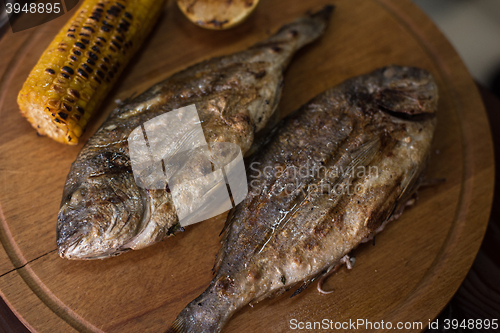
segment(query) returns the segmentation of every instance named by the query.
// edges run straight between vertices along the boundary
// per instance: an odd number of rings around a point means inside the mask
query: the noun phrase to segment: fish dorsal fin
[[[225,224],[219,235],[223,235],[221,241],[221,245],[222,245],[219,249],[215,257],[214,267],[213,265],[212,272],[215,274],[219,269],[222,263],[222,261],[224,257],[224,249],[226,248],[225,244],[227,241],[229,237],[229,235],[231,231],[231,225],[232,225],[234,221],[235,211],[236,210],[238,206],[237,207],[230,210],[226,218]]]

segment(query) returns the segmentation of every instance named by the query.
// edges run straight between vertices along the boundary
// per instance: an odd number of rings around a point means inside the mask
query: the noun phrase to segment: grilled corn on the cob
[[[85,0],[82,5],[49,45],[30,74],[18,96],[18,102],[21,112],[41,135],[46,135],[61,143],[76,144],[88,121],[108,92],[125,66],[152,28],[158,17],[164,0]]]

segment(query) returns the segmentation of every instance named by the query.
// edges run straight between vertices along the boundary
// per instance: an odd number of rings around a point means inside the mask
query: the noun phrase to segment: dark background
[[[500,319],[500,184],[499,180],[500,170],[500,1],[496,0],[412,0],[418,5],[431,17],[456,48],[476,80],[488,113],[495,150],[495,161],[496,169],[495,192],[490,220],[481,248],[470,271],[456,294],[438,317],[441,326],[439,330],[430,329],[426,332],[474,332],[470,329],[444,330],[442,326],[445,319],[456,319],[460,322],[465,319]],[[0,297],[0,332],[29,332]],[[11,28],[8,23],[2,25],[2,15],[5,11],[4,2],[9,0],[0,0],[0,38]],[[78,3],[78,0],[65,0],[68,10]],[[16,26],[15,16],[11,18]],[[37,22],[34,26],[44,22]],[[24,27],[17,27],[18,31]],[[478,332],[487,330],[474,330]]]

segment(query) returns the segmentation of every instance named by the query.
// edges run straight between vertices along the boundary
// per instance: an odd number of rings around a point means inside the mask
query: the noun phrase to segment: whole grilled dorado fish
[[[305,289],[309,283],[337,266],[352,249],[378,231],[384,222],[406,202],[415,190],[429,154],[436,121],[437,87],[431,75],[422,69],[393,66],[377,70],[369,74],[351,79],[319,95],[286,119],[269,141],[253,158],[248,175],[249,193],[244,201],[231,212],[226,223],[224,240],[215,263],[216,275],[207,290],[188,305],[179,315],[167,332],[218,332],[236,311],[247,304],[277,295],[301,283],[294,295]]]
[[[279,102],[283,83],[283,72],[296,51],[319,37],[324,31],[333,7],[328,5],[323,10],[303,17],[283,27],[273,36],[242,52],[205,61],[188,68],[155,85],[129,103],[114,110],[100,128],[88,141],[71,167],[64,189],[57,225],[57,243],[60,256],[69,259],[93,259],[116,255],[126,250],[143,248],[161,240],[166,236],[181,229],[169,189],[146,190],[137,186],[132,170],[127,139],[133,130],[149,120],[177,108],[195,104],[207,143],[227,142],[239,145],[243,154],[249,150],[253,142],[255,133],[263,129],[275,111]]]

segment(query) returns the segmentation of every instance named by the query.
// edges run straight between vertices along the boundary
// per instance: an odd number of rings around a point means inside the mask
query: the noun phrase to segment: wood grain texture
[[[445,184],[420,191],[418,203],[376,238],[376,247],[366,243],[355,250],[356,266],[351,272],[343,269],[326,281],[325,288],[335,289],[333,294],[319,295],[313,286],[290,300],[290,293],[241,310],[227,325],[224,332],[261,331],[285,332],[289,330],[289,320],[318,321],[326,318],[336,321],[363,318],[372,321],[422,321],[424,326],[440,312],[454,294],[473,262],[486,228],[493,192],[493,151],[484,109],[475,85],[456,52],[427,17],[407,0],[336,0],[337,9],[323,38],[298,53],[287,72],[280,111],[284,116],[318,93],[349,78],[389,64],[420,66],[435,74],[440,90],[438,123],[433,152],[427,173],[429,178],[447,177]],[[224,215],[192,226],[186,232],[149,248],[107,260],[74,262],[60,259],[55,251],[55,222],[66,174],[82,145],[70,147],[37,136],[17,110],[16,95],[43,50],[66,20],[64,16],[38,28],[15,34],[9,33],[0,41],[1,57],[8,60],[8,65],[0,67],[0,200],[1,214],[0,239],[10,262],[0,264],[0,292],[19,317],[39,332],[65,332],[67,327],[90,332],[158,332],[166,328],[185,305],[205,289],[212,277],[210,269],[219,246],[219,233],[224,222]],[[134,59],[105,103],[102,113],[87,130],[82,143],[94,132],[114,105],[114,99],[123,99],[191,64],[211,57],[244,49],[311,8],[325,4],[322,0],[307,1],[263,0],[246,22],[232,30],[216,32],[204,30],[190,23],[170,1],[162,18],[142,51]]]
[[[451,320],[456,319],[460,324],[464,320],[480,320],[500,318],[500,284],[500,258],[498,254],[500,243],[500,121],[500,100],[484,87],[478,85],[489,118],[495,150],[495,191],[490,219],[487,230],[480,249],[471,268],[462,284],[453,298],[437,319],[439,324],[438,328],[428,330],[428,333],[445,333],[450,331],[445,324],[446,319]],[[491,329],[479,328],[479,324],[474,331],[479,332],[491,332]],[[454,333],[463,333],[470,332],[470,329],[458,328]]]
[[[498,255],[500,244],[500,171],[500,133],[500,100],[482,86],[480,89],[482,98],[486,105],[491,126],[495,151],[496,178],[495,185],[495,193],[490,221],[480,250],[469,273],[459,289],[453,300],[452,305],[454,310],[460,312],[461,318],[467,319],[485,319],[500,318],[500,286],[498,282],[500,279],[500,258]],[[488,330],[483,329],[478,331],[485,332]]]

